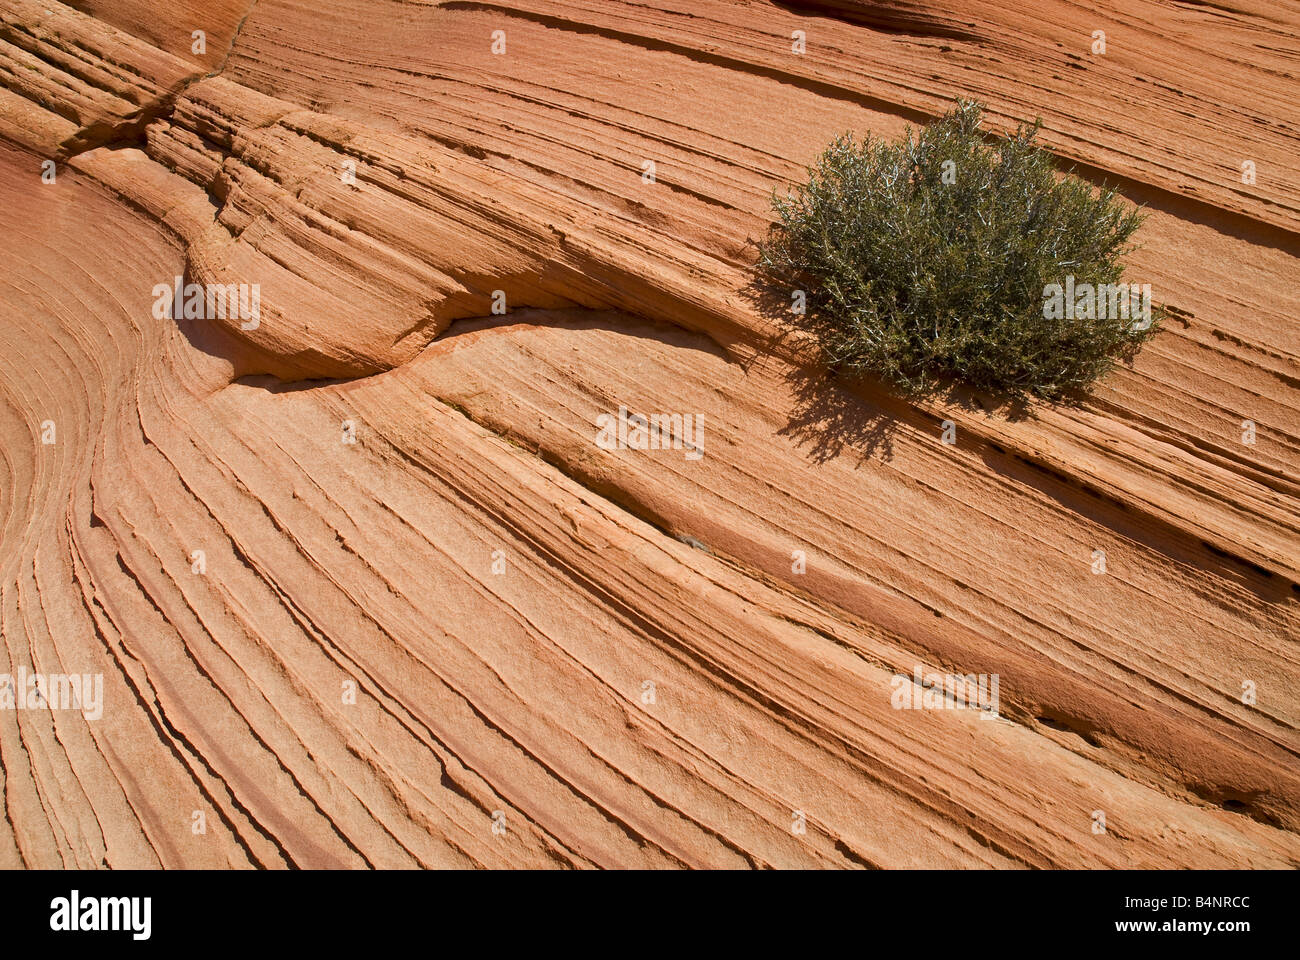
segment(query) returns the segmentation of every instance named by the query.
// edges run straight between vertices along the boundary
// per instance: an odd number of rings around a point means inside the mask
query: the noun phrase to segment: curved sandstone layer
[[[1229,866],[1300,865],[1300,290],[1300,113],[1294,103],[1300,10],[1295,4],[812,2],[524,0],[509,3],[281,0],[161,4],[0,0],[0,251],[9,266],[0,285],[0,673],[103,677],[98,709],[0,709],[0,866]],[[753,286],[753,243],[767,228],[769,199],[844,128],[892,137],[962,95],[980,97],[998,131],[1041,115],[1044,143],[1083,174],[1150,210],[1129,274],[1175,311],[1165,330],[1082,406],[1010,413],[975,395],[910,404],[871,383],[839,384],[815,363],[808,341]],[[896,709],[918,674],[997,675],[999,709]],[[183,284],[259,287],[258,312],[206,319],[157,309],[178,276]],[[600,429],[622,410],[675,415],[695,449],[608,449]]]

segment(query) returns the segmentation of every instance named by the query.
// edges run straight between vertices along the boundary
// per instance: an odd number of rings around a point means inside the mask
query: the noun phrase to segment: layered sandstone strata
[[[1300,10],[1277,3],[729,2],[269,0],[190,3],[0,1],[0,244],[7,267],[0,288],[0,670],[103,676],[103,711],[0,709],[0,866],[1294,866],[1299,860],[1300,415],[1300,124],[1294,96]],[[751,266],[770,201],[842,129],[893,136],[963,95],[985,100],[995,130],[1041,115],[1044,143],[1083,174],[1150,208],[1131,269],[1176,319],[1086,404],[1016,417],[977,396],[911,404],[874,385],[828,380],[805,339],[755,293]],[[892,678],[917,672],[998,675],[999,712],[894,708]],[[597,444],[599,418],[622,409],[696,417],[701,456]],[[258,285],[258,320],[157,315],[153,290],[178,278],[201,287]]]

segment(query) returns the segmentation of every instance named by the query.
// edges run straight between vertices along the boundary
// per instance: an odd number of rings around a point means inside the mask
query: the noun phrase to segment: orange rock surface
[[[0,709],[0,867],[1293,867],[1300,864],[1300,285],[1300,9],[1294,2],[771,0],[219,0],[0,0],[0,545],[0,671],[103,676],[103,710]],[[994,132],[1042,116],[1042,142],[1086,179],[1111,183],[1150,212],[1128,270],[1176,313],[1163,332],[1083,404],[1012,417],[975,397],[908,403],[881,387],[829,379],[803,334],[754,296],[754,243],[769,225],[769,202],[843,129],[889,136],[944,111],[956,95],[984,100]],[[999,712],[894,708],[896,674],[997,674]],[[620,410],[698,416],[701,457],[674,450],[603,449],[596,424]],[[259,322],[157,315],[155,286],[258,284]]]

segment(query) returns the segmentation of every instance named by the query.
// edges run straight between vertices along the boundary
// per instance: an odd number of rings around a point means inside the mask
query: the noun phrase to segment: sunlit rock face
[[[512,1],[0,2],[0,787],[0,866],[1246,867],[1299,863],[1300,413],[1300,116],[1292,89],[1298,24],[1274,4],[935,2]],[[1160,334],[1081,405],[1012,415],[980,396],[907,402],[878,385],[829,376],[790,311],[755,294],[754,245],[771,222],[770,202],[842,130],[891,137],[946,110],[957,95],[982,99],[993,132],[1042,117],[1042,142],[1080,175],[1149,208],[1126,278],[1176,312]]]

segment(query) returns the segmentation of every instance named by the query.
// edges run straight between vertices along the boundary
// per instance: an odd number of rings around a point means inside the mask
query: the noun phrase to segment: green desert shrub
[[[960,100],[949,114],[896,142],[839,136],[809,169],[808,182],[773,201],[778,220],[760,247],[760,268],[781,286],[784,302],[799,306],[785,294],[803,290],[804,319],[817,336],[835,368],[877,374],[910,393],[926,392],[952,380],[1010,398],[1040,397],[1053,400],[1079,395],[1156,332],[1162,309],[1150,306],[1150,287],[1144,288],[1149,312],[1143,320],[1140,297],[1124,300],[1131,287],[1119,287],[1123,258],[1143,217],[1109,191],[1097,191],[1076,177],[1055,175],[1051,154],[1034,143],[1040,123],[1022,126],[1015,135],[987,142],[979,130],[982,107]]]

